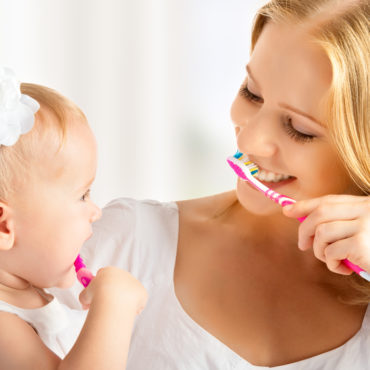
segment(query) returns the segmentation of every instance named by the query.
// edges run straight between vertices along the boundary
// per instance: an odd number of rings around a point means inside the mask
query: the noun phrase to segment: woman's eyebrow
[[[287,109],[297,114],[305,117],[309,119],[317,124],[321,126],[324,126],[323,123],[322,123],[316,119],[312,116],[304,112],[299,110],[299,109],[292,107],[287,104],[283,103],[278,103],[279,106],[283,108]]]
[[[312,121],[321,126],[325,126],[323,124],[312,116],[296,108],[292,107],[287,104],[283,103],[278,103],[279,106],[283,108],[287,109],[297,114],[305,117]],[[246,68],[249,78],[253,80],[256,85],[259,90],[260,88],[255,78],[254,78],[249,65],[246,65]]]
[[[253,76],[253,75],[249,66],[250,65],[246,65],[246,69],[248,74],[248,77],[253,80],[257,88],[260,89],[259,85],[256,80]]]

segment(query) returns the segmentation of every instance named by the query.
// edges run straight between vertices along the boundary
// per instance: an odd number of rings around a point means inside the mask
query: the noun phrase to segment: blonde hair
[[[293,24],[304,29],[312,36],[312,40],[322,47],[329,59],[332,67],[332,80],[327,103],[327,125],[339,155],[353,180],[366,196],[370,194],[370,135],[369,98],[370,38],[369,32],[370,6],[367,0],[272,0],[260,9],[256,16],[252,32],[251,49],[253,50],[264,27],[268,22]],[[369,283],[365,282],[355,274],[349,278],[357,288],[358,296],[351,299],[351,303],[368,303],[370,299],[370,290]]]
[[[40,157],[36,155],[41,145],[45,145],[51,142],[56,143],[55,148],[56,153],[62,147],[68,130],[68,126],[74,121],[70,117],[78,116],[83,122],[87,122],[86,118],[82,111],[72,102],[56,91],[52,89],[39,85],[27,83],[21,83],[21,92],[35,99],[40,105],[40,109],[36,112],[34,125],[30,132],[20,136],[17,142],[12,146],[0,146],[0,200],[5,201],[12,195],[16,194],[21,186],[26,183],[32,167],[37,165],[37,161]]]

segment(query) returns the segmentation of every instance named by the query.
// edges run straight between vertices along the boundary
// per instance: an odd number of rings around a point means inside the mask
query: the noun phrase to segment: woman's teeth
[[[292,176],[281,174],[279,174],[264,170],[259,170],[257,174],[255,176],[258,180],[262,181],[271,182],[278,182],[289,178]]]

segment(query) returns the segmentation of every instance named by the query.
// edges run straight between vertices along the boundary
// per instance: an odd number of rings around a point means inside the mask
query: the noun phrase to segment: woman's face
[[[259,38],[247,67],[247,76],[231,108],[231,116],[235,127],[238,149],[249,156],[251,160],[259,166],[260,180],[268,186],[278,192],[298,200],[321,196],[327,194],[354,193],[358,192],[340,161],[327,131],[324,114],[326,97],[331,83],[331,66],[329,60],[321,49],[311,41],[308,36],[298,32],[290,26],[270,23],[266,25]],[[266,214],[277,211],[278,206],[247,183],[239,179],[237,186],[237,195],[242,205],[253,213]]]

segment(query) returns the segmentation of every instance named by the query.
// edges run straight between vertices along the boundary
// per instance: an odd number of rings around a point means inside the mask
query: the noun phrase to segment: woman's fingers
[[[298,245],[300,249],[305,250],[312,248],[315,256],[326,264],[331,271],[343,274],[349,274],[353,272],[341,262],[346,259],[359,266],[366,271],[370,271],[370,196],[334,195],[328,196],[300,201],[296,203],[289,208],[284,207],[284,214],[289,217],[293,217],[297,218],[305,216],[306,218],[299,227],[298,238]]]
[[[313,238],[319,225],[336,220],[352,220],[364,217],[369,217],[370,209],[370,198],[361,196],[339,195],[334,195],[297,202],[292,209],[283,213],[289,217],[297,217],[307,216],[299,229],[299,234],[298,245],[300,249],[307,250],[313,246]]]
[[[356,231],[356,221],[335,221],[333,222],[325,223],[321,224],[316,228],[313,239],[313,249],[315,256],[323,262],[327,262],[327,254],[326,256],[328,246],[340,240],[350,238]],[[346,258],[346,255],[342,258],[342,259]]]
[[[336,242],[329,245],[325,248],[325,253],[326,263],[330,271],[341,273],[345,273],[345,271],[352,271],[341,262],[342,260],[347,259],[356,265],[360,266],[362,268],[366,271],[370,271],[370,263],[369,265],[370,254],[367,248],[358,244],[356,236],[352,236],[352,237],[344,239],[339,240]]]
[[[363,203],[367,206],[367,210],[369,210],[370,204],[369,196],[336,195],[329,195],[327,196],[298,201],[295,203],[288,206],[283,207],[283,213],[287,216],[293,218],[298,218],[306,216],[310,214],[318,208],[322,211],[328,211],[326,208],[329,208],[329,213],[331,206],[337,205],[342,205],[346,204],[350,206],[355,204],[359,204]],[[346,217],[345,211],[340,213],[345,217]],[[357,207],[353,208],[356,212]]]

